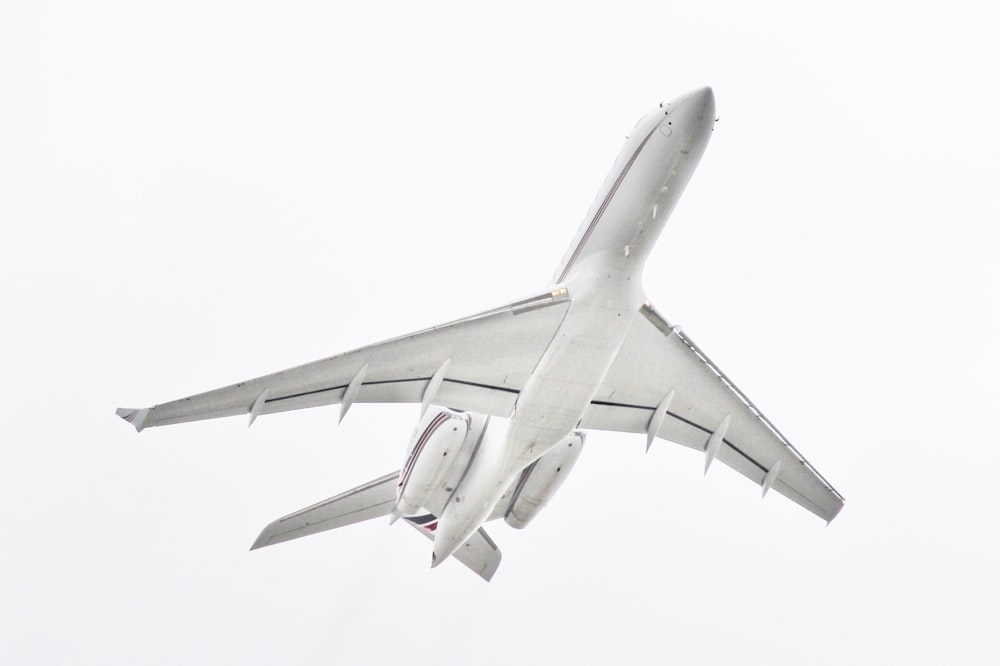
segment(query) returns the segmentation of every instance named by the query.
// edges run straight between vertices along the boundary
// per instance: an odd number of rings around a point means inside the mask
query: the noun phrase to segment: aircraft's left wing
[[[138,429],[249,413],[251,423],[259,415],[331,404],[342,403],[341,415],[354,402],[431,402],[463,410],[509,417],[519,392],[555,334],[570,304],[565,288],[476,315],[287,370],[144,409],[119,409],[116,413]]]
[[[647,443],[657,436],[705,452],[707,468],[716,458],[765,488],[772,488],[830,522],[843,507],[844,499],[680,329],[673,327],[647,303],[636,318],[599,391],[599,399],[592,400],[580,427],[647,434]]]

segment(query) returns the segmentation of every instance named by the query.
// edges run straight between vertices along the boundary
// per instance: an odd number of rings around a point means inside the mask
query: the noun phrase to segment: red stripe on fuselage
[[[419,455],[430,437],[442,423],[448,419],[449,415],[442,411],[428,426],[421,436],[413,450],[400,477],[398,488],[402,489],[405,485]]]

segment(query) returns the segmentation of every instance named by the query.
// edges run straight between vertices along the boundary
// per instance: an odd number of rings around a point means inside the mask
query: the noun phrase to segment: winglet
[[[123,408],[116,409],[116,415],[133,425],[137,432],[141,432],[145,426],[145,422],[150,412],[150,408],[137,409]]]

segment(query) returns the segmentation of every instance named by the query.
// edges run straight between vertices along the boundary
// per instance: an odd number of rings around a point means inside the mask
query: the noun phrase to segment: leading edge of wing
[[[559,289],[474,315],[254,379],[142,409],[119,408],[116,413],[140,431],[144,428],[220,417],[250,414],[250,422],[259,415],[344,402],[346,408],[353,402],[419,403],[428,399],[426,392],[437,374],[441,380],[434,396],[435,403],[465,410],[505,416],[511,412],[518,393],[560,325],[570,301],[566,289]]]

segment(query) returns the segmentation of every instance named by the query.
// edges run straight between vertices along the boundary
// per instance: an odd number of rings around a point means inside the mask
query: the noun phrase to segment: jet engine
[[[396,515],[414,515],[428,504],[429,496],[441,483],[457,456],[470,430],[471,418],[469,414],[446,409],[429,411],[418,423],[413,435],[406,460],[400,472],[397,490]]]
[[[574,431],[523,471],[515,485],[511,501],[505,516],[506,524],[518,529],[524,528],[550,500],[560,487],[580,455],[586,434],[581,431]]]

